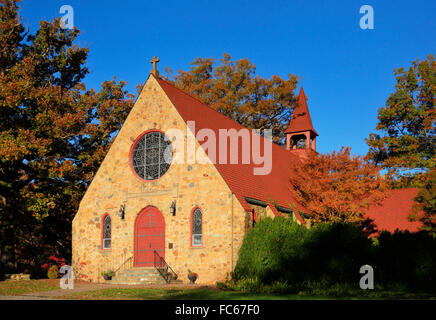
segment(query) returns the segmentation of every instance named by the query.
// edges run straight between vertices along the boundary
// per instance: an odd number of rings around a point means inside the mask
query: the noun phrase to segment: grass
[[[10,280],[4,281],[0,281],[0,295],[5,295],[9,296],[13,295],[17,295],[36,292],[46,291],[59,289],[59,279],[46,279],[44,280],[26,280],[14,281]]]
[[[55,298],[81,300],[351,300],[374,299],[436,299],[436,295],[428,293],[412,292],[393,288],[389,290],[383,289],[367,290],[353,290],[340,288],[318,289],[289,294],[269,293],[261,293],[257,294],[228,290],[222,290],[213,286],[190,286],[178,288],[145,288],[141,287],[131,288],[111,288],[78,292],[52,297]],[[4,295],[8,296],[15,295],[53,290],[60,290],[59,283],[59,279],[50,280],[46,279],[44,280],[0,281],[0,295]]]
[[[293,294],[284,295],[264,294],[251,294],[233,291],[224,291],[214,288],[177,289],[171,289],[155,288],[151,289],[141,288],[112,288],[106,289],[71,294],[61,298],[85,300],[170,300],[278,300],[301,299],[311,299],[324,298],[322,297],[306,297]]]
[[[143,288],[112,288],[71,294],[61,298],[83,300],[333,300],[350,300],[373,299],[430,299],[432,296],[425,294],[390,292],[385,291],[359,296],[355,295],[345,296],[319,295],[311,295],[301,292],[298,294],[253,294],[234,291],[221,290],[213,287],[202,287],[204,288],[182,289],[173,289],[155,288],[151,289]]]
[[[384,289],[367,290],[355,289],[344,289],[338,290],[335,288],[331,289],[319,289],[302,292],[302,294],[307,295],[319,295],[317,294],[325,295],[331,297],[349,297],[353,299],[358,299],[383,300],[387,299],[392,300],[398,300],[396,299],[404,300],[429,299],[434,300],[436,299],[436,295],[428,292],[414,292],[402,290]]]

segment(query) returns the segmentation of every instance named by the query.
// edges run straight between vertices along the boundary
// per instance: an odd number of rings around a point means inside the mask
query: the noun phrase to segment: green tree
[[[55,255],[69,257],[71,245],[71,222],[83,194],[92,179],[108,149],[114,135],[118,131],[132,106],[133,97],[124,90],[125,82],[105,81],[100,91],[87,90],[82,82],[88,71],[85,65],[89,49],[76,46],[74,42],[79,33],[77,29],[67,30],[61,29],[59,19],[49,22],[41,21],[38,30],[32,34],[26,33],[18,14],[19,6],[17,0],[0,0],[0,44],[2,48],[0,55],[0,239],[1,262],[12,269],[16,261],[23,266],[39,265],[39,255]]]
[[[420,175],[430,169],[435,168],[435,156],[436,144],[435,131],[436,71],[436,65],[433,55],[429,55],[427,59],[422,61],[418,60],[414,61],[409,69],[400,68],[393,70],[396,78],[395,92],[391,94],[387,100],[386,105],[378,110],[378,123],[376,128],[381,133],[372,133],[366,141],[370,148],[369,155],[378,163],[387,169],[392,178],[397,179],[396,185],[401,187],[407,185],[421,185]]]

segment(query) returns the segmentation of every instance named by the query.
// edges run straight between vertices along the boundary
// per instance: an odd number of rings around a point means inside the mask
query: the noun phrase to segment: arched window
[[[107,213],[103,218],[103,223],[102,228],[103,226],[102,235],[102,248],[105,249],[111,249],[111,217]]]
[[[193,246],[202,246],[202,213],[200,209],[196,207],[192,214],[192,222],[191,224],[192,228],[191,233],[192,231],[191,244]]]

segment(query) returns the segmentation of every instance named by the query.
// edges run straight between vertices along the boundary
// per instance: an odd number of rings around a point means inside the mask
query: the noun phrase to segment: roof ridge
[[[162,81],[176,89],[182,93],[188,96],[193,99],[197,100],[198,102],[202,104],[206,107],[217,113],[221,116],[225,117],[230,120],[234,122],[236,124],[244,128],[248,129],[250,129],[245,126],[241,124],[235,120],[227,116],[205,103],[195,96],[186,92],[169,82],[169,81],[162,79],[159,78],[158,81]]]
[[[155,77],[158,84],[181,116],[185,123],[192,120],[199,124],[195,126],[195,133],[202,128],[208,128],[219,134],[219,129],[230,130],[238,130],[245,129],[250,131],[250,139],[254,139],[254,134],[256,133],[264,147],[268,145],[271,151],[271,158],[265,158],[263,167],[270,171],[264,174],[257,175],[254,170],[257,164],[252,161],[246,165],[239,163],[234,164],[230,163],[213,163],[224,181],[245,210],[252,210],[243,197],[246,196],[255,198],[264,201],[269,200],[270,194],[279,205],[287,207],[289,201],[296,203],[298,208],[301,207],[296,200],[293,191],[289,188],[290,184],[288,177],[291,173],[290,167],[291,163],[301,163],[299,157],[281,146],[252,129],[251,130],[238,122],[206,104],[196,97],[177,87],[168,81]],[[304,220],[296,214],[296,216],[302,223]],[[267,165],[265,161],[272,161],[273,163]],[[238,157],[242,155],[239,151]],[[217,157],[220,151],[217,150]]]
[[[218,114],[221,117],[223,117],[235,123],[236,125],[251,131],[256,130],[260,130],[258,129],[250,129],[247,127],[241,124],[235,120],[229,117],[215,109],[211,107],[202,101],[198,98],[188,93],[174,85],[168,81],[160,78],[157,78],[158,82],[161,81],[170,86],[176,89],[180,92],[189,97],[196,100],[204,106]],[[278,148],[283,151],[290,155],[295,156],[296,159],[300,159],[298,157],[271,140],[270,140],[259,134],[262,138],[270,142],[274,147]],[[153,74],[151,75],[155,77]]]

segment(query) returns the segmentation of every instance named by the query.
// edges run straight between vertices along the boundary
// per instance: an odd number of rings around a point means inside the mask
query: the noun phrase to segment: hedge
[[[370,264],[374,269],[374,282],[379,285],[403,284],[408,287],[421,288],[436,288],[436,243],[434,238],[423,232],[416,233],[398,232],[392,234],[385,232],[375,239],[370,239],[364,234],[355,225],[346,223],[322,223],[309,229],[298,224],[288,217],[263,218],[246,235],[239,252],[239,257],[232,278],[234,282],[249,283],[252,288],[256,284],[264,286],[280,283],[286,283],[293,287],[297,287],[309,283],[321,283],[327,287],[339,283],[346,283],[359,287],[359,280],[362,276],[359,272],[361,265]]]

